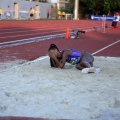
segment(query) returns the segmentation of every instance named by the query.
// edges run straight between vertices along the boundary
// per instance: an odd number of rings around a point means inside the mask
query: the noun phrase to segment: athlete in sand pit
[[[73,64],[71,65],[76,65],[76,67],[78,70],[82,70],[83,73],[87,73],[92,72],[94,73],[96,71],[95,67],[93,67],[94,58],[90,53],[86,52],[81,52],[77,50],[69,49],[71,50],[62,50],[61,52],[55,44],[51,44],[48,50],[48,54],[50,58],[50,63],[51,67],[62,68],[63,68],[66,62],[69,63]]]

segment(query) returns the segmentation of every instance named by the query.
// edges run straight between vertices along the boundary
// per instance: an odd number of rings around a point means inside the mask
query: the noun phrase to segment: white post
[[[104,34],[105,32],[105,19],[104,21]]]
[[[105,33],[105,26],[106,22],[105,24],[106,19],[106,15],[103,15],[102,19],[103,21],[103,26],[104,32],[102,33]]]
[[[74,11],[74,19],[77,20],[78,20],[78,14],[79,4],[79,0],[75,0],[75,4]]]

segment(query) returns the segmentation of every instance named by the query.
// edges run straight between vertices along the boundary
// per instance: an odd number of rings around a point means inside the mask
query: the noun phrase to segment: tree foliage
[[[120,12],[120,0],[79,0],[79,12],[82,12],[84,14],[100,14],[100,15],[104,14],[109,15],[107,14],[112,15],[113,15],[115,11],[116,13],[116,11]],[[74,11],[74,1],[76,0],[69,0],[68,7],[71,11]]]
[[[73,13],[74,9],[74,0],[69,0],[69,2],[67,6],[67,12],[69,13]]]

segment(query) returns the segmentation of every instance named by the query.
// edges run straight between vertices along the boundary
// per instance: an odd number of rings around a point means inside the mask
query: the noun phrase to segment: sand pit
[[[51,68],[49,65],[49,58],[47,57],[41,61],[40,59],[22,64],[12,64],[10,68],[4,67],[0,70],[0,116],[8,116],[35,117],[39,118],[64,119],[87,120],[93,119],[94,120],[120,120],[120,58],[102,57],[95,57],[94,67],[95,66],[101,67],[101,72],[97,74],[83,74],[73,66],[66,64],[66,68],[64,69]]]

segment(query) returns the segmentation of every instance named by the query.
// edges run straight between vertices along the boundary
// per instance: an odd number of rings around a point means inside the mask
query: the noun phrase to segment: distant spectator
[[[62,15],[61,11],[59,9],[58,14],[58,18],[61,19]]]
[[[66,13],[63,11],[62,14],[62,18],[65,18]]]
[[[34,20],[34,9],[32,8],[30,8],[30,20]]]
[[[6,19],[10,19],[10,6],[8,6],[6,12]]]
[[[112,22],[112,27],[114,28],[118,28],[119,15],[119,13],[117,11],[114,16],[114,18]]]
[[[119,16],[119,13],[117,12],[114,14],[117,16]]]
[[[2,10],[0,7],[0,19],[1,21],[1,16],[3,11]]]
[[[119,21],[119,13],[117,12],[115,13],[116,19],[116,21]]]
[[[47,13],[47,19],[49,19],[50,11],[48,8]]]

